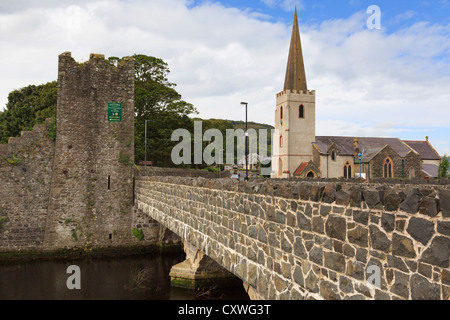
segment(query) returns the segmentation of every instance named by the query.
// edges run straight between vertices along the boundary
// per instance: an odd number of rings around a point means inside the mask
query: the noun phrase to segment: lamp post
[[[219,169],[218,171],[219,175],[219,179],[221,176],[221,166],[222,160],[221,162],[222,158],[223,150],[219,150]]]
[[[248,180],[248,131],[248,123],[247,119],[248,113],[248,103],[246,102],[241,102],[241,105],[245,105],[246,115],[246,121],[245,140],[245,152],[246,170],[246,176],[245,180],[249,181]]]
[[[358,155],[359,161],[359,178],[361,178],[361,160],[362,156],[361,151]]]

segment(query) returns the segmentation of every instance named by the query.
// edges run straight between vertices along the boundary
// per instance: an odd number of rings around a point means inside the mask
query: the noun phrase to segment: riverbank
[[[119,258],[132,257],[146,255],[150,256],[163,254],[178,253],[183,254],[182,243],[174,243],[168,244],[159,242],[154,244],[107,247],[87,248],[79,248],[48,250],[24,251],[0,251],[0,265],[22,262],[32,261],[67,260],[97,259],[112,258]]]
[[[165,247],[152,246],[143,248],[139,250],[120,250],[119,254],[108,250],[95,253],[83,254],[64,253],[56,255],[28,255],[28,260],[24,260],[25,255],[12,255],[0,265],[0,300],[231,300],[248,300],[249,298],[242,285],[232,288],[206,288],[202,290],[192,290],[173,287],[169,275],[171,268],[185,259],[185,252]],[[79,277],[80,289],[72,290],[68,288],[67,281],[71,275],[67,270],[69,266],[76,266],[80,269]]]

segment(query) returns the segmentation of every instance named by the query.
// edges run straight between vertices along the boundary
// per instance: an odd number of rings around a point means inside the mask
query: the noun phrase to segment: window
[[[391,159],[390,158],[386,158],[385,162],[384,160],[383,171],[383,177],[386,178],[393,178],[393,163]]]
[[[304,118],[304,107],[305,106],[301,105],[299,107],[299,118]]]
[[[409,176],[410,179],[415,178],[415,170],[412,166],[410,169]]]
[[[283,146],[283,138],[284,137],[280,136],[280,148],[284,147]]]
[[[344,178],[347,179],[351,179],[352,177],[352,167],[349,161],[347,161],[344,166]]]
[[[334,151],[332,151],[331,156],[332,161],[335,161],[336,159],[336,152]]]
[[[281,177],[282,177],[283,171],[283,163],[280,157],[279,162],[279,166],[278,171],[279,169],[278,176]]]
[[[280,110],[280,119],[283,119],[283,107],[281,107]]]

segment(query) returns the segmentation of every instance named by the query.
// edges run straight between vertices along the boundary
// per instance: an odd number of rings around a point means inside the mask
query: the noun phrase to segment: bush
[[[7,158],[8,163],[14,166],[15,165],[19,165],[21,161],[20,158],[16,157],[13,153],[12,158]]]
[[[448,171],[450,166],[449,161],[447,155],[444,155],[439,165],[438,177],[439,179],[448,177]]]
[[[144,238],[144,234],[142,230],[140,229],[134,228],[133,231],[132,230],[134,236],[140,241],[142,241]]]

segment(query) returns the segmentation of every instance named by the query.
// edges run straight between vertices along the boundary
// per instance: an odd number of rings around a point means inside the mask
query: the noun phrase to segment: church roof
[[[366,137],[358,137],[358,147],[363,156],[361,161],[365,162],[370,160],[384,148],[388,145],[397,153],[402,157],[405,157],[412,149],[399,139],[397,138],[388,138]],[[340,155],[346,156],[350,156],[354,154],[354,143],[355,137],[324,136],[316,136],[316,144],[322,154],[327,154],[330,146],[334,143]]]
[[[434,178],[438,177],[439,166],[432,164],[423,164],[422,167],[422,171],[430,177]]]
[[[298,167],[294,173],[294,176],[300,176],[303,171],[307,166],[309,162],[302,162],[299,167]]]
[[[421,159],[424,160],[441,160],[441,158],[439,155],[429,143],[428,141],[402,141],[404,142],[409,146],[419,153]]]
[[[284,87],[284,91],[288,90],[305,91],[307,90],[307,85],[301,43],[298,21],[297,16],[297,11],[295,8],[295,14],[290,47],[288,60]]]

